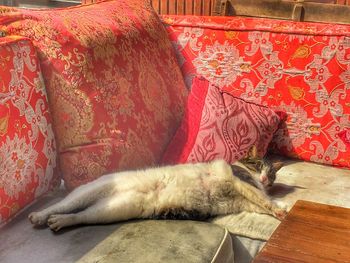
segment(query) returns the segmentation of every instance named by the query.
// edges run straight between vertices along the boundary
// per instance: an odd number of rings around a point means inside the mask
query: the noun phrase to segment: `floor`
[[[55,234],[47,228],[33,228],[27,219],[28,212],[38,210],[58,201],[65,193],[61,190],[53,196],[50,195],[42,199],[27,210],[23,212],[8,224],[0,230],[0,262],[5,263],[23,262],[34,263],[42,263],[46,262],[65,263],[74,262],[80,258],[116,229],[120,226],[117,224],[94,226],[82,226],[68,229]],[[323,203],[336,205],[350,208],[350,170],[334,168],[305,162],[298,162],[290,161],[280,171],[276,183],[270,192],[277,199],[287,203],[291,206],[299,199],[301,199]],[[236,247],[240,247],[240,251],[249,257],[247,246],[243,246],[239,240],[235,240]],[[244,255],[237,253],[237,256]]]

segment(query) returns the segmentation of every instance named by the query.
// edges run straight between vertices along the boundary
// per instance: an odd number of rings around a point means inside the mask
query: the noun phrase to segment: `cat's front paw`
[[[273,215],[278,219],[282,221],[287,215],[288,214],[287,210],[283,208],[278,207],[273,210]]]
[[[45,215],[40,212],[33,212],[28,215],[28,218],[33,225],[37,225],[38,226],[46,224],[48,218],[49,217]]]
[[[273,216],[282,221],[285,218],[288,213],[289,209],[288,210],[288,206],[285,202],[279,201],[273,201],[272,212]]]
[[[285,201],[275,200],[274,202],[278,208],[285,210],[288,212],[289,212],[291,208],[288,203],[284,202]]]

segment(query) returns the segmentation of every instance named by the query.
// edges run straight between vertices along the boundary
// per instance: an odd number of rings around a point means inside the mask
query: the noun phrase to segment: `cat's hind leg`
[[[143,211],[142,206],[142,202],[136,201],[139,200],[131,191],[130,193],[121,195],[117,195],[99,200],[98,202],[77,213],[67,214],[52,214],[47,221],[48,225],[52,230],[57,231],[65,227],[74,225],[87,224],[103,224],[115,222],[122,221],[134,218],[140,218]]]
[[[61,214],[70,213],[74,211],[83,209],[95,202],[99,199],[109,194],[112,188],[107,186],[106,187],[107,183],[100,182],[95,183],[89,183],[85,185],[80,186],[70,193],[63,199],[57,203],[42,210],[42,211],[30,213],[28,217],[32,224],[37,225],[42,225],[46,224],[48,219],[50,215],[55,214]]]

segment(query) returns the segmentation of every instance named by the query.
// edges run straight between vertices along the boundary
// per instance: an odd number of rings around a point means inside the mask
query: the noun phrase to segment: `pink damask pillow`
[[[192,89],[189,97],[185,116],[181,125],[173,139],[169,145],[163,157],[163,163],[168,164],[210,161],[216,159],[224,159],[231,163],[245,156],[252,145],[256,145],[260,155],[265,154],[269,143],[280,122],[280,117],[273,111],[267,107],[248,102],[221,91],[216,87],[203,78],[195,78],[192,85]]]

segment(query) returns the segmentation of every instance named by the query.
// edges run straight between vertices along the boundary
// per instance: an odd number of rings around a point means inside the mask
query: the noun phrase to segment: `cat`
[[[52,230],[57,231],[64,227],[81,224],[98,224],[109,223],[134,219],[171,219],[175,218],[182,219],[203,220],[211,216],[222,215],[246,211],[269,214],[281,220],[286,214],[286,210],[275,203],[259,188],[244,181],[234,175],[230,164],[223,160],[216,160],[208,163],[182,164],[141,170],[118,172],[103,176],[74,190],[59,202],[39,212],[33,212],[28,217],[32,224],[37,225],[47,224]],[[252,177],[256,185],[260,183]]]
[[[278,171],[282,168],[283,162],[279,160],[274,159],[271,155],[267,153],[262,157],[259,156],[258,151],[256,146],[254,144],[249,150],[245,157],[231,165],[234,175],[240,177],[240,179],[245,181],[264,191],[268,190],[273,184],[276,179],[276,175]],[[253,176],[255,180],[252,179]]]

